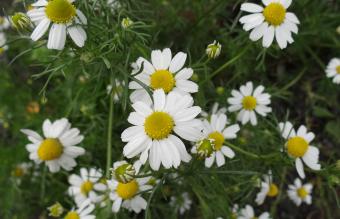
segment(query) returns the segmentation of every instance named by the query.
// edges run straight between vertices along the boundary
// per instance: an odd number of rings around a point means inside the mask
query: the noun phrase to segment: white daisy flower
[[[182,216],[186,211],[190,210],[192,204],[192,200],[190,198],[189,194],[186,192],[185,192],[179,197],[172,196],[170,200],[170,205],[174,208],[176,208],[177,205],[179,208],[179,212]]]
[[[237,116],[237,120],[241,122],[244,125],[250,121],[253,126],[257,125],[257,120],[256,113],[264,117],[270,112],[272,111],[271,107],[267,106],[271,103],[270,96],[268,93],[263,93],[265,88],[261,85],[253,89],[253,82],[247,82],[246,85],[242,85],[240,88],[240,91],[232,90],[232,97],[228,99],[228,103],[232,105],[227,109],[231,112],[240,111]]]
[[[258,216],[256,216],[254,210],[252,206],[248,205],[246,205],[245,208],[241,209],[240,212],[239,216],[236,218],[241,219],[255,219],[253,218],[262,219],[269,219],[271,218],[268,212],[265,212]]]
[[[225,114],[227,112],[227,108],[225,107],[219,108],[219,103],[215,102],[213,105],[213,106],[210,113],[208,112],[206,112],[202,110],[201,115],[203,117],[208,119],[210,116],[210,115],[214,114],[216,115]]]
[[[150,177],[143,178],[137,178],[127,183],[123,183],[118,181],[114,179],[106,181],[110,190],[110,198],[113,202],[112,209],[113,212],[118,212],[121,207],[125,208],[136,213],[138,213],[142,210],[146,209],[147,201],[142,197],[140,193],[148,190],[152,189],[152,186],[148,184]]]
[[[220,55],[222,46],[221,45],[220,43],[215,40],[214,41],[214,42],[208,45],[206,49],[206,53],[209,58],[213,58],[214,59],[218,57]]]
[[[61,167],[67,171],[72,170],[76,165],[75,158],[85,153],[85,150],[83,148],[75,146],[81,142],[84,137],[78,133],[81,132],[76,128],[71,128],[71,124],[66,118],[62,118],[52,123],[49,119],[46,119],[43,124],[43,133],[45,138],[41,137],[37,132],[27,129],[21,129],[21,133],[22,132],[27,135],[31,143],[26,145],[26,148],[30,154],[29,153],[29,158],[34,161],[38,164],[45,162],[51,172],[58,172]]]
[[[141,73],[135,76],[134,77],[149,87],[153,90],[159,89],[163,89],[165,93],[169,93],[171,91],[176,91],[182,94],[194,93],[198,91],[198,85],[192,81],[188,80],[193,74],[193,70],[190,68],[183,68],[187,57],[187,54],[180,52],[173,57],[169,48],[167,48],[162,50],[153,50],[151,54],[151,59],[152,63],[141,57],[137,59],[133,73],[137,70],[142,69]],[[135,81],[129,82],[129,89],[136,90],[131,93],[130,98],[132,102],[143,101],[151,104],[151,99],[149,95],[145,89],[138,83]]]
[[[30,18],[33,23],[38,24],[34,30],[31,35],[31,40],[36,41],[43,37],[50,27],[47,48],[52,49],[62,50],[64,48],[66,40],[67,33],[78,47],[83,47],[87,38],[86,32],[84,30],[82,26],[87,24],[87,20],[84,14],[73,5],[76,0],[38,0],[37,2],[31,5],[35,8],[28,11],[27,14]]]
[[[0,16],[0,31],[3,31],[9,28],[10,26],[10,21],[8,17],[4,17]]]
[[[13,170],[12,170],[11,174],[14,178],[17,184],[20,184],[22,179],[25,175],[29,174],[30,170],[32,167],[32,163],[26,162],[22,162],[24,163],[17,164]]]
[[[250,34],[250,38],[252,41],[256,41],[262,38],[262,43],[263,47],[269,47],[272,43],[275,38],[280,48],[282,49],[286,48],[288,43],[290,44],[294,42],[292,37],[292,33],[298,34],[298,29],[297,24],[300,23],[298,19],[294,13],[287,12],[287,8],[292,4],[292,0],[262,0],[262,3],[266,6],[263,8],[262,6],[252,3],[243,3],[241,6],[241,10],[252,14],[241,17],[239,22],[243,24],[243,28],[246,32],[252,30]]]
[[[269,175],[264,175],[264,178],[263,176],[264,181],[261,182],[261,191],[257,194],[255,202],[259,205],[262,205],[267,197],[275,197],[278,195],[279,191],[278,186],[274,183],[273,183],[271,170],[268,174]]]
[[[332,78],[333,78],[333,83],[338,84],[340,84],[340,59],[338,58],[333,58],[329,63],[327,66],[326,71],[327,77]]]
[[[314,139],[315,135],[311,132],[307,132],[307,128],[303,125],[301,125],[296,133],[291,122],[288,121],[284,123],[283,122],[279,123],[279,128],[282,134],[282,137],[287,140],[285,144],[286,150],[289,156],[293,157],[295,160],[295,165],[298,173],[301,178],[305,178],[305,176],[302,159],[305,164],[309,167],[314,170],[320,170],[322,165],[318,164],[319,160],[319,149],[316,147],[309,144]]]
[[[107,186],[103,183],[101,182],[103,175],[101,170],[100,169],[90,168],[89,170],[85,168],[81,168],[80,171],[80,175],[73,174],[69,176],[68,181],[70,184],[70,186],[68,190],[68,194],[73,197],[74,197],[75,201],[75,202],[79,207],[85,200],[89,199],[92,203],[97,203],[101,202],[104,198],[104,195],[100,194],[101,193],[107,190]]]
[[[211,167],[216,159],[217,166],[219,167],[225,164],[225,160],[224,156],[230,158],[234,158],[235,154],[233,150],[224,144],[225,139],[233,139],[237,137],[237,133],[240,129],[239,124],[234,124],[230,126],[226,127],[227,123],[227,117],[224,113],[219,115],[211,115],[211,121],[205,120],[203,122],[203,134],[202,139],[209,139],[214,140],[210,143],[212,143],[212,154],[205,159],[205,166],[209,168]],[[198,147],[193,147],[192,153],[199,153],[200,147],[202,145],[198,145]]]
[[[121,136],[123,142],[128,142],[124,147],[123,152],[124,156],[128,158],[134,157],[140,154],[140,160],[144,165],[149,156],[149,164],[153,170],[158,170],[161,164],[166,168],[177,167],[180,165],[181,161],[185,162],[189,162],[191,157],[187,152],[184,144],[180,138],[190,141],[195,141],[200,135],[201,125],[201,121],[194,118],[200,113],[201,109],[197,106],[193,106],[193,98],[189,95],[182,96],[178,93],[173,91],[166,95],[162,89],[157,89],[153,94],[153,104],[150,106],[144,102],[138,101],[132,105],[135,112],[130,113],[128,120],[133,126],[126,129]],[[179,136],[174,135],[174,133]]]
[[[311,194],[312,192],[313,186],[311,183],[307,183],[303,185],[302,184],[301,180],[298,178],[296,178],[293,185],[288,185],[289,188],[287,192],[288,193],[288,197],[298,206],[299,206],[304,202],[309,205],[312,203],[312,198]]]
[[[80,206],[78,209],[74,209],[68,212],[64,218],[65,219],[95,219],[96,217],[96,216],[91,214],[95,208],[95,207],[89,200],[85,200]]]

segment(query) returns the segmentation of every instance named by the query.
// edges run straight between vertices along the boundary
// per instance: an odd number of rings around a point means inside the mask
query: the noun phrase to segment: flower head
[[[269,219],[271,218],[268,212],[265,212],[258,216],[256,216],[254,210],[252,206],[248,205],[245,206],[245,207],[240,210],[240,215],[239,213],[238,219]]]
[[[241,11],[252,13],[252,14],[241,17],[239,21],[243,24],[243,28],[246,32],[252,30],[250,34],[250,38],[252,41],[256,41],[262,38],[262,43],[263,47],[269,47],[272,43],[275,38],[280,48],[282,49],[286,48],[288,44],[293,43],[292,33],[298,34],[298,29],[297,24],[300,23],[298,19],[295,14],[287,11],[288,8],[292,2],[292,0],[261,0],[265,7],[252,3],[243,3],[241,6]]]
[[[121,26],[125,29],[126,29],[133,25],[134,22],[129,18],[127,17],[128,18],[123,18],[122,23],[121,21]]]
[[[327,66],[326,71],[327,77],[332,78],[333,78],[333,83],[338,84],[340,84],[340,59],[338,58],[333,58],[329,63]]]
[[[95,219],[95,215],[92,215],[91,213],[95,208],[95,206],[88,200],[83,201],[79,207],[80,208],[69,210],[71,211],[67,212],[64,218],[65,219]]]
[[[58,202],[56,202],[56,203],[47,208],[49,212],[49,216],[58,218],[63,214],[64,210],[63,206]]]
[[[278,186],[274,183],[272,179],[272,174],[270,170],[267,176],[266,174],[263,178],[265,180],[261,182],[261,191],[257,194],[255,202],[259,205],[262,205],[267,197],[275,197],[278,195],[279,191],[279,190]]]
[[[271,103],[270,96],[268,93],[263,93],[265,88],[261,85],[253,89],[253,82],[247,82],[246,85],[242,85],[240,88],[240,91],[232,90],[232,97],[228,99],[228,103],[232,105],[227,109],[231,112],[240,111],[237,116],[237,119],[243,123],[241,124],[245,124],[250,121],[252,125],[257,125],[257,120],[256,113],[260,115],[265,117],[268,113],[272,111],[271,107],[267,106]]]
[[[214,42],[208,45],[206,49],[206,53],[208,57],[214,59],[216,58],[220,55],[222,46],[221,45],[220,43],[215,40]]]
[[[298,178],[296,178],[293,185],[290,185],[288,186],[289,188],[287,192],[288,193],[288,197],[298,206],[299,206],[304,202],[309,205],[312,203],[312,199],[311,192],[312,194],[313,185],[310,183],[302,184],[301,180]]]
[[[29,158],[39,164],[43,162],[48,166],[51,172],[58,172],[61,167],[67,171],[72,170],[76,165],[75,158],[85,153],[85,150],[83,148],[75,146],[81,142],[84,137],[78,133],[81,132],[76,128],[71,128],[71,124],[66,118],[62,118],[52,123],[49,119],[46,119],[43,124],[43,133],[45,138],[41,137],[37,132],[27,129],[23,129],[20,131],[27,135],[31,143],[26,145],[26,148],[30,154]]]

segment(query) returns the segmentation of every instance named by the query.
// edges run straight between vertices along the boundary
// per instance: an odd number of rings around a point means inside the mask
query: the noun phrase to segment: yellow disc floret
[[[159,70],[155,72],[150,76],[150,84],[151,88],[156,89],[163,89],[165,93],[166,93],[170,92],[173,88],[175,84],[175,80],[172,73],[167,70]]]
[[[288,154],[294,157],[302,157],[306,152],[308,148],[308,143],[304,138],[297,136],[289,139],[287,143],[287,148]]]
[[[83,194],[88,195],[88,194],[93,188],[93,183],[90,181],[88,180],[84,182],[81,186],[81,191]]]
[[[76,9],[74,5],[69,2],[71,1],[65,0],[52,0],[48,2],[48,3],[45,10],[46,15],[52,22],[57,23],[67,23],[71,21],[74,17],[76,14]]]
[[[53,160],[58,158],[62,155],[63,151],[63,147],[61,143],[58,139],[54,138],[47,138],[41,143],[37,151],[38,156],[41,160],[46,161]]]
[[[297,190],[297,194],[301,199],[305,199],[308,194],[308,192],[302,187],[298,189]]]
[[[222,133],[216,131],[211,133],[208,136],[209,139],[213,139],[214,141],[214,147],[216,151],[220,150],[224,142],[224,137]]]
[[[158,140],[163,139],[168,137],[168,135],[172,132],[174,125],[174,123],[173,118],[168,114],[169,113],[156,111],[149,116],[145,119],[144,127],[146,133],[150,138]]]
[[[271,183],[269,187],[269,191],[267,192],[267,196],[272,197],[273,197],[277,196],[278,192],[278,187],[275,185],[277,184]]]
[[[282,24],[285,18],[286,13],[286,9],[285,8],[282,4],[278,3],[271,3],[267,6],[266,6],[263,12],[265,19],[268,23],[274,26],[277,26]]]
[[[257,101],[255,97],[251,96],[245,96],[242,101],[243,108],[246,110],[253,110],[255,109],[257,105]]]
[[[71,211],[69,212],[68,212],[64,219],[80,219],[80,218],[79,214],[75,211]]]
[[[119,196],[123,199],[130,199],[134,197],[138,191],[139,187],[137,181],[135,180],[133,180],[127,183],[123,183],[119,182],[117,187],[116,191],[118,195]]]
[[[17,166],[12,172],[12,175],[15,177],[22,177],[25,173],[25,172],[22,167]]]
[[[337,74],[340,74],[340,65],[336,67],[336,70]]]

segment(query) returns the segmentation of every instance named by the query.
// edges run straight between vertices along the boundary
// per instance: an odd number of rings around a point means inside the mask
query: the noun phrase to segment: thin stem
[[[259,159],[261,157],[256,154],[254,154],[250,152],[246,151],[235,145],[229,142],[226,142],[224,143],[233,149],[237,151],[246,155],[255,159]]]
[[[110,103],[109,104],[109,119],[108,123],[107,142],[107,150],[106,175],[107,179],[110,175],[110,169],[112,161],[112,133],[113,117],[114,103],[113,105],[114,95],[112,91],[111,91],[109,99]],[[113,86],[113,81],[111,77],[111,86]]]
[[[45,194],[45,189],[46,185],[45,184],[46,180],[47,166],[45,165],[43,170],[41,184],[40,197],[40,201],[43,206],[44,203],[43,202]]]

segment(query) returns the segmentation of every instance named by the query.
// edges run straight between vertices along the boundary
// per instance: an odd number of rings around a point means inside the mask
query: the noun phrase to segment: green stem
[[[45,188],[46,187],[45,184],[46,180],[47,166],[45,165],[43,170],[41,184],[40,197],[40,201],[43,206],[44,204]]]
[[[259,158],[261,157],[256,154],[254,154],[250,152],[246,151],[235,145],[229,142],[226,142],[224,143],[233,149],[237,151],[246,155],[255,159],[261,159]]]
[[[113,117],[114,103],[113,105],[114,95],[112,91],[111,92],[109,99],[110,103],[109,104],[109,119],[108,123],[107,142],[107,152],[106,173],[106,177],[109,178],[110,174],[110,170],[112,163],[112,133]],[[111,78],[111,86],[113,86],[113,82]]]

